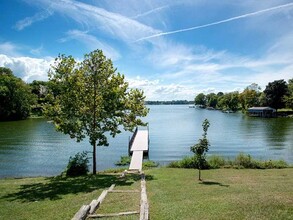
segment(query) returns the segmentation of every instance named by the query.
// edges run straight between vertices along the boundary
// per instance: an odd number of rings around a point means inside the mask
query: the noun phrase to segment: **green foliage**
[[[271,82],[267,85],[265,90],[264,91],[266,98],[266,103],[267,105],[276,109],[284,108],[285,106],[284,96],[287,95],[288,91],[288,86],[285,80],[277,80],[272,82]]]
[[[248,86],[243,92],[239,94],[239,100],[241,104],[242,110],[245,111],[249,108],[252,107],[256,106],[260,106],[260,97],[261,93],[257,90],[253,89],[251,89],[251,86]]]
[[[213,156],[208,157],[208,167],[212,169],[215,169],[223,167],[226,165],[226,162],[224,158],[220,156],[216,155],[211,155]]]
[[[195,100],[195,105],[207,106],[206,105],[206,96],[202,93],[201,93],[196,96],[194,102]]]
[[[131,161],[131,157],[129,156],[121,156],[120,161],[118,161],[114,164],[117,166],[125,166],[129,165]]]
[[[24,82],[19,78],[15,77],[10,69],[2,67],[0,67],[0,120],[18,120],[27,118],[30,114],[31,106],[34,100],[31,94],[30,87]]]
[[[239,153],[234,159],[235,160],[226,159],[223,157],[216,155],[212,155],[208,157],[202,169],[209,169],[228,168],[245,169],[243,168],[256,169],[276,169],[289,168],[290,166],[283,160],[256,160],[254,159],[249,155],[243,153]],[[172,162],[167,165],[168,168],[198,168],[197,158],[193,156],[191,157],[185,157],[181,160]]]
[[[293,78],[291,79],[289,79],[288,84],[288,91],[287,95],[284,96],[284,100],[286,104],[286,107],[289,108],[293,109]]]
[[[239,109],[239,92],[232,92],[228,93],[225,93],[222,97],[221,95],[218,101],[218,108],[223,110],[227,110],[236,111]]]
[[[254,161],[252,161],[252,159],[250,155],[248,153],[248,155],[241,153],[235,158],[234,165],[235,165],[239,167],[248,168],[256,168],[255,165]]]
[[[88,170],[89,159],[86,152],[81,152],[83,153],[77,153],[74,157],[70,157],[69,160],[66,171],[66,176],[74,177],[79,176],[85,175],[88,173],[89,169]]]
[[[168,164],[167,167],[172,168],[191,168],[195,169],[198,168],[197,158],[194,156],[190,157],[185,157],[181,160],[179,161],[174,161]]]
[[[32,114],[35,115],[42,116],[43,114],[43,105],[47,103],[48,101],[46,98],[46,97],[48,93],[48,87],[49,83],[44,81],[40,81],[34,80],[33,82],[29,84],[32,94],[34,97],[36,101],[35,105],[32,106]]]
[[[83,62],[78,62],[71,56],[60,55],[56,60],[49,73],[49,92],[47,97],[48,103],[45,107],[45,115],[53,120],[58,131],[62,132],[79,141],[83,140],[85,137],[89,137],[89,141],[93,148],[93,173],[96,174],[96,146],[109,146],[106,134],[109,134],[114,137],[121,132],[121,128],[128,130],[132,130],[138,125],[145,125],[140,118],[147,115],[148,111],[144,104],[145,97],[142,91],[135,89],[130,89],[122,74],[116,72],[111,60],[106,58],[100,49],[85,55]]]
[[[206,96],[206,103],[208,107],[216,108],[217,107],[218,99],[217,95],[215,93],[211,93],[207,95]]]
[[[159,163],[153,162],[155,161],[147,160],[142,162],[144,163],[142,164],[143,168],[143,169],[147,169],[157,167],[159,166]]]

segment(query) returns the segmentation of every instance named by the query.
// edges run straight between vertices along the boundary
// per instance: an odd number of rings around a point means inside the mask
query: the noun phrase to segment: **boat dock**
[[[129,142],[129,155],[132,155],[130,165],[129,170],[136,170],[141,171],[142,169],[142,163],[144,155],[148,155],[149,147],[149,129],[136,128],[136,129],[132,137]]]

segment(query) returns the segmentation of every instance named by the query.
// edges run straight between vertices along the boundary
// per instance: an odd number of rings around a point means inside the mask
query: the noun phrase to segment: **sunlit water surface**
[[[156,106],[149,106],[150,112],[145,121],[149,123],[150,135],[150,150],[149,155],[150,159],[165,165],[171,161],[178,160],[187,155],[191,155],[190,146],[196,143],[202,134],[202,121],[207,118],[210,121],[211,125],[208,131],[208,138],[211,144],[209,154],[215,154],[224,156],[228,158],[233,158],[240,152],[248,153],[257,158],[262,159],[282,159],[292,164],[293,162],[293,119],[287,118],[250,118],[240,113],[226,114],[219,111],[212,111],[189,108],[185,105],[164,105]],[[69,138],[69,136],[56,132],[53,124],[49,123],[44,119],[29,119],[24,121],[6,122],[0,122],[0,177],[5,177],[12,176],[16,177],[25,176],[47,176],[60,174],[66,167],[69,157],[78,152],[85,151],[93,151],[87,139],[79,143]],[[128,140],[131,133],[124,132],[113,139],[109,138],[110,147],[97,147],[97,164],[98,170],[102,170],[115,167],[115,162],[119,160],[121,155],[127,155],[128,151]]]

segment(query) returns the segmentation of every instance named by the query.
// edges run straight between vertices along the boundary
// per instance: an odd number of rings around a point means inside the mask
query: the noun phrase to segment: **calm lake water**
[[[178,160],[187,155],[191,155],[190,150],[190,146],[196,143],[202,134],[202,121],[207,118],[210,121],[211,125],[208,131],[208,138],[211,144],[209,154],[216,154],[231,158],[235,157],[240,151],[261,159],[282,159],[293,164],[293,119],[285,118],[273,118],[269,119],[257,118],[250,118],[240,113],[226,114],[219,111],[212,111],[189,108],[185,105],[171,106],[163,105],[161,106],[149,106],[150,112],[144,121],[149,122],[150,136],[150,150],[149,155],[150,159],[165,165],[171,161]],[[78,152],[85,151],[93,151],[87,139],[79,143],[60,133],[56,132],[53,124],[49,123],[44,119],[29,119],[24,121],[6,122],[0,122],[0,177],[43,176],[56,175],[61,173],[66,167],[69,157]],[[123,132],[114,139],[110,139],[110,147],[97,147],[97,164],[98,170],[115,167],[114,163],[119,160],[121,155],[127,155],[128,151],[128,139],[131,133],[127,132]]]

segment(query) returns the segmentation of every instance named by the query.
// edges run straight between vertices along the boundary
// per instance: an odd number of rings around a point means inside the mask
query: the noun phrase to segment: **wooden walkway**
[[[149,205],[147,197],[146,186],[146,182],[144,173],[142,171],[142,164],[144,155],[148,154],[149,148],[149,130],[136,128],[135,132],[129,142],[129,154],[132,155],[129,169],[129,173],[136,173],[138,170],[141,175],[141,190],[114,190],[115,184],[112,184],[108,190],[104,190],[101,194],[99,198],[94,200],[88,205],[83,205],[80,209],[71,220],[80,220],[100,218],[107,217],[105,218],[112,217],[116,217],[128,215],[139,215],[141,220],[149,220]],[[102,203],[108,193],[138,193],[141,192],[140,206],[140,210],[135,210],[117,213],[99,214],[95,213]],[[121,177],[125,177],[125,176],[128,171],[122,173]]]
[[[139,219],[142,220],[148,220],[149,218],[149,205],[147,197],[146,186],[145,176],[142,172],[141,177],[141,190],[114,190],[115,184],[112,184],[109,189],[104,190],[101,194],[98,199],[94,199],[89,205],[83,205],[80,209],[75,215],[72,219],[73,220],[82,220],[91,219],[102,218],[117,217],[129,215],[139,215]],[[97,214],[96,212],[99,208],[105,199],[108,193],[141,193],[140,206],[139,210],[128,211],[116,213],[101,214]]]
[[[146,130],[142,130],[137,128],[134,133],[129,143],[129,154],[132,155],[129,169],[130,171],[132,170],[136,170],[141,171],[142,169],[142,163],[144,154],[148,154],[149,146],[149,133],[148,129]]]

